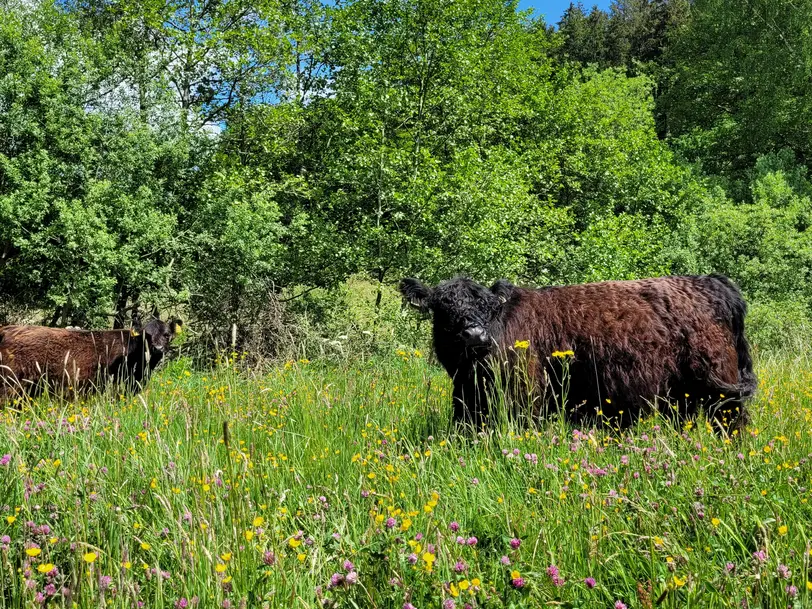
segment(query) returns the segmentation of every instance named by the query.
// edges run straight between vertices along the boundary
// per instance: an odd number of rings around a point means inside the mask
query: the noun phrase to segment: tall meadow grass
[[[187,371],[182,360],[169,364],[139,396],[108,394],[73,403],[42,399],[2,412],[0,443],[0,607],[444,607],[811,607],[812,370],[805,356],[760,359],[760,392],[751,405],[753,423],[739,440],[724,440],[701,418],[680,428],[654,417],[625,432],[572,428],[556,418],[528,428],[514,428],[505,416],[493,431],[457,436],[450,422],[450,383],[444,373],[414,352],[399,351],[388,358],[356,364],[289,362],[262,376],[227,365],[207,374]]]

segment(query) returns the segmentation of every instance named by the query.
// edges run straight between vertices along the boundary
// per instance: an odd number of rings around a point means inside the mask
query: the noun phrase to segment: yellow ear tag
[[[175,333],[176,335],[180,335],[181,334],[183,330],[181,325],[177,324],[175,328]]]
[[[136,337],[139,336],[139,331],[138,333],[135,329],[131,329],[131,335],[132,337]]]

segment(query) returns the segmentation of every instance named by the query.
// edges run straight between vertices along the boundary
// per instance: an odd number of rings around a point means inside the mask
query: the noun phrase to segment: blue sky
[[[520,0],[519,5],[520,9],[534,8],[534,15],[543,14],[547,24],[554,25],[558,22],[562,14],[570,4],[570,0]],[[610,0],[581,0],[584,7],[588,9],[595,5],[605,10],[609,9]]]

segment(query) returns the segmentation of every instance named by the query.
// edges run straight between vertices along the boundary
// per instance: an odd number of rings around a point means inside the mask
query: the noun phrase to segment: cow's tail
[[[753,369],[753,363],[748,342],[744,332],[744,321],[747,311],[747,305],[738,289],[727,277],[720,275],[710,275],[721,287],[728,314],[728,318],[733,336],[738,362],[739,381],[736,392],[743,398],[750,397],[755,394],[758,384],[757,378]]]

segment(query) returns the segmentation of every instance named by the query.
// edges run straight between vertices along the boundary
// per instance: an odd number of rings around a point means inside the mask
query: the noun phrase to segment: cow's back
[[[575,353],[570,370],[573,377],[573,392],[582,387],[585,396],[599,392],[601,396],[615,399],[621,395],[645,399],[673,390],[688,377],[704,381],[711,376],[731,386],[737,382],[737,360],[733,332],[715,279],[711,277],[664,277],[631,281],[614,281],[530,290],[517,288],[504,321],[503,344],[508,349],[517,341],[529,340],[532,349],[542,362],[551,360],[552,352],[571,350]]]
[[[125,355],[126,343],[118,335],[123,333],[116,332],[108,338],[107,333],[53,328],[38,326],[6,326],[0,329],[0,379],[7,389],[27,390],[31,386],[43,381],[53,386],[72,388],[77,385],[94,381],[110,361]]]

